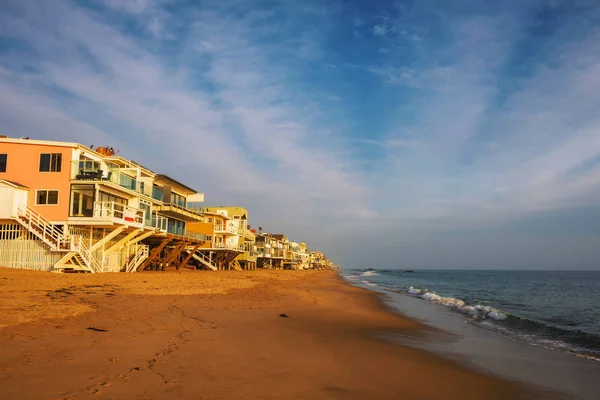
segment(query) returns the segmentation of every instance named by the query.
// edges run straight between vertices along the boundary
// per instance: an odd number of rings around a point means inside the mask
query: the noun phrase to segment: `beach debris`
[[[105,329],[93,327],[88,327],[87,330],[89,330],[99,332],[107,332],[107,330]]]
[[[279,313],[279,317],[286,318],[290,317],[286,314],[284,313],[280,314]]]

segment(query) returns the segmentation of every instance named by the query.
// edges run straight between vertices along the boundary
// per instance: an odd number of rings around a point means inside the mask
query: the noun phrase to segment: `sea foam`
[[[375,276],[380,275],[377,272],[373,271],[366,271],[364,272],[360,275],[364,277],[367,276]]]
[[[430,302],[443,305],[447,307],[453,308],[463,313],[471,315],[474,319],[481,320],[488,318],[495,320],[503,320],[507,318],[507,315],[501,311],[489,306],[477,305],[468,305],[462,300],[451,297],[444,297],[432,292],[430,292],[425,289],[415,288],[411,286],[407,291],[408,294],[430,301]]]

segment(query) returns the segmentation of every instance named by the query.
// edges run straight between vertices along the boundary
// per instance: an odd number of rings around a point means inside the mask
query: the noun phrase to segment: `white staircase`
[[[200,262],[203,265],[211,270],[216,271],[218,270],[218,267],[211,261],[209,257],[202,253],[195,252],[193,255],[193,258]]]
[[[89,268],[90,272],[94,273],[98,272],[102,272],[102,267],[93,255],[92,252],[85,242],[85,240],[81,240],[79,244],[80,245],[78,254],[83,260],[86,266]]]
[[[62,232],[58,227],[50,222],[26,205],[23,204],[18,206],[17,210],[16,221],[20,224],[50,247],[50,250],[55,251],[70,251],[70,238]]]
[[[71,244],[71,250],[54,265],[54,270],[60,270],[69,269],[94,273],[102,272],[102,267],[93,255],[92,252],[85,242],[85,241],[80,235],[77,245]],[[73,240],[77,236],[72,236]]]
[[[149,255],[149,245],[139,245],[137,250],[134,254],[130,261],[126,264],[125,268],[125,272],[136,272],[137,268],[143,263],[143,261],[147,259]]]

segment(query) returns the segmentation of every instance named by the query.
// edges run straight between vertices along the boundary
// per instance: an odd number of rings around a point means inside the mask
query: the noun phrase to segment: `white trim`
[[[12,143],[19,144],[28,144],[45,145],[59,147],[67,147],[76,148],[80,146],[80,144],[69,142],[58,142],[54,141],[36,140],[27,139],[9,138],[0,138],[0,142]]]
[[[56,206],[60,205],[60,190],[58,189],[51,188],[49,189],[36,189],[35,194],[34,204],[37,206]],[[57,203],[55,204],[39,204],[38,201],[38,192],[40,191],[47,191],[47,192],[51,191],[55,191],[58,193],[57,196]],[[48,197],[48,193],[46,198],[47,199]]]

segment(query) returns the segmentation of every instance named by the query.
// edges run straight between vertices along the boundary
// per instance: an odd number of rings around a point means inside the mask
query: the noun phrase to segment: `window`
[[[37,190],[36,193],[36,204],[39,205],[57,205],[58,203],[58,190]]]
[[[172,195],[171,203],[177,205],[178,205],[181,207],[186,207],[186,198],[183,196],[179,194],[172,192],[171,197]]]
[[[0,154],[0,172],[6,172],[7,162],[7,154]]]
[[[104,202],[114,202],[120,204],[127,205],[127,200],[123,198],[115,196],[111,194],[101,191],[99,194],[99,201]]]
[[[94,185],[71,185],[71,197],[70,216],[81,217],[93,217]]]
[[[62,158],[62,153],[44,153],[40,155],[40,159],[39,172],[61,172]]]

